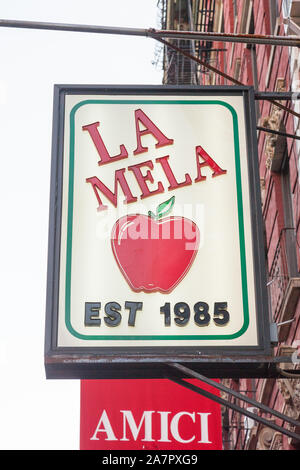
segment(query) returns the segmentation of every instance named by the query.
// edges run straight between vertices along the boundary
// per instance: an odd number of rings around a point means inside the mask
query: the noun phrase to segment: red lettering
[[[167,189],[171,190],[176,189],[180,187],[192,184],[192,181],[190,176],[186,172],[185,177],[185,181],[178,183],[176,179],[168,162],[169,156],[168,154],[167,156],[158,158],[155,161],[160,163],[167,178],[170,184],[169,188]]]
[[[164,188],[161,182],[159,182],[156,189],[152,191],[150,191],[147,185],[146,181],[150,181],[152,184],[154,181],[153,176],[149,170],[147,170],[146,175],[143,175],[141,171],[141,167],[146,166],[150,168],[151,170],[153,169],[153,165],[152,161],[148,161],[134,165],[128,167],[128,170],[131,170],[134,174],[139,185],[142,191],[141,199],[142,199],[155,194],[164,192]]]
[[[110,191],[105,184],[100,181],[97,177],[91,177],[86,179],[86,182],[91,183],[93,189],[97,199],[99,205],[97,210],[100,211],[107,209],[108,206],[103,204],[99,194],[100,191],[116,208],[118,201],[118,182],[125,196],[124,204],[128,204],[137,201],[137,198],[133,196],[131,192],[128,184],[124,175],[125,169],[120,169],[115,172],[114,192]]]
[[[82,127],[83,131],[88,131],[89,134],[95,146],[100,157],[98,164],[99,166],[103,164],[109,163],[113,161],[117,161],[124,158],[128,158],[128,153],[124,145],[120,145],[120,154],[114,156],[110,156],[101,136],[98,130],[100,123],[96,122]]]
[[[197,168],[198,174],[197,172],[197,177],[195,180],[195,182],[203,181],[207,178],[201,174],[201,168],[207,166],[209,166],[213,172],[212,177],[218,176],[222,174],[226,174],[228,170],[222,170],[218,165],[207,153],[201,146],[197,146],[196,149],[196,158]],[[199,160],[199,156],[201,156],[204,161],[200,163]]]
[[[151,134],[157,141],[155,147],[157,148],[172,144],[173,144],[173,140],[166,137],[159,129],[141,109],[137,109],[139,110],[135,110],[135,119],[137,142],[137,149],[133,152],[135,156],[136,155],[147,151],[149,147],[143,147],[141,141],[141,137],[145,135]],[[140,122],[144,125],[146,129],[140,129]]]

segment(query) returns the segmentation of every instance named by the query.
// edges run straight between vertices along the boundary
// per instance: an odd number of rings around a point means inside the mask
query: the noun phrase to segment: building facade
[[[268,284],[270,324],[275,322],[279,340],[274,345],[274,356],[287,356],[297,352],[300,342],[300,183],[299,175],[300,159],[299,121],[300,100],[292,99],[281,102],[288,110],[281,109],[268,100],[256,100],[257,126],[280,132],[276,134],[258,130],[258,146],[262,209],[265,234],[265,259]],[[223,85],[232,85],[239,83],[253,87],[258,91],[287,92],[300,92],[300,54],[298,48],[284,46],[208,41],[196,41],[172,39],[173,44],[187,53],[199,59],[198,63],[166,46],[161,52],[164,84]],[[295,35],[300,37],[300,0],[163,0],[158,3],[162,29],[276,36]],[[290,450],[300,448],[300,443],[286,436],[247,418],[243,415],[224,408],[223,413],[223,449]],[[254,379],[226,380],[226,385],[286,415],[300,420],[300,378],[283,376],[278,379]],[[286,367],[300,370],[299,360],[297,359]],[[283,426],[282,420],[276,420],[276,424]],[[263,418],[270,419],[268,415],[262,414]],[[261,412],[252,407],[253,412]]]

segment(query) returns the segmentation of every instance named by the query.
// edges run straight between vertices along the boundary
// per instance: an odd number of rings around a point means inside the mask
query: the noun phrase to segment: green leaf
[[[175,202],[175,196],[173,196],[173,197],[166,201],[160,204],[157,208],[156,214],[156,218],[159,219],[165,216],[170,213],[172,209]]]

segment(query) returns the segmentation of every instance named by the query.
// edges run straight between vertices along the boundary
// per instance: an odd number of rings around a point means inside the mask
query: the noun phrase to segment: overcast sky
[[[0,84],[0,173],[1,235],[0,277],[1,299],[0,356],[0,449],[79,449],[79,381],[59,380],[46,380],[44,370],[44,338],[48,229],[53,88],[53,84],[161,84],[161,70],[152,64],[155,58],[155,42],[147,38],[5,28],[0,28],[0,61],[1,65]],[[13,0],[1,1],[0,19],[10,19],[144,28],[157,27],[157,0]]]

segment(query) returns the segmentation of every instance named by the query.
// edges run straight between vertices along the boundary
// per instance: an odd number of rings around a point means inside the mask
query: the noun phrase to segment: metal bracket
[[[276,323],[274,322],[270,323],[270,337],[271,345],[274,346],[278,345],[279,340],[278,337],[278,327],[282,326],[283,325],[289,324],[295,321],[295,318],[293,318],[282,322]]]
[[[292,138],[296,140],[300,140],[300,136],[295,134],[291,134],[279,131],[278,131],[271,129],[259,126],[257,126],[257,130],[273,134],[281,136],[288,138]]]
[[[300,422],[275,410],[248,397],[208,378],[178,363],[168,363],[169,367],[175,372],[166,378],[182,386],[216,402],[232,409],[272,429],[300,442],[300,434],[297,433],[283,427],[284,422],[288,423],[296,427],[296,429],[300,428]],[[176,371],[179,372],[181,377],[183,373],[188,378],[196,378],[203,382],[240,400],[260,409],[265,413],[275,416],[283,421],[282,426],[280,426],[271,421],[260,416],[225,399],[208,391],[203,389],[199,386],[192,384],[181,378],[176,375]]]
[[[270,339],[272,346],[276,346],[278,343],[278,326],[277,324],[273,322],[274,323],[270,323]]]

